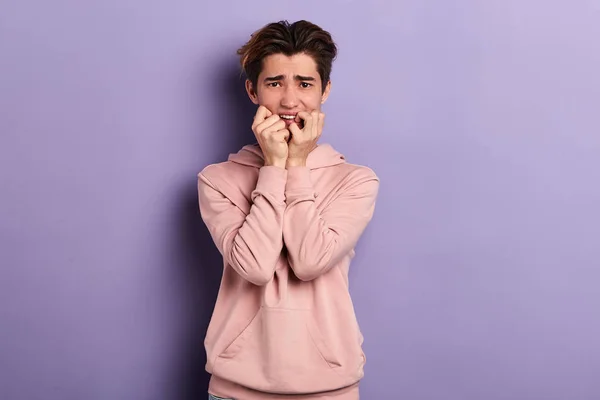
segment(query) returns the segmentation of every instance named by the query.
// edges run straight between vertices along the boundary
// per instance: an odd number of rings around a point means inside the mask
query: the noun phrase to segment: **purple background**
[[[379,1],[243,1],[3,0],[0,9],[0,400],[122,400],[205,399],[206,379],[202,342],[218,286],[220,260],[197,212],[196,173],[209,163],[219,161],[252,139],[249,128],[254,108],[243,92],[235,51],[255,29],[272,20],[307,18],[330,30],[340,46],[339,60],[334,64],[332,94],[324,110],[329,115],[323,141],[333,144],[353,162],[371,166],[383,180],[376,215],[362,239],[351,272],[351,289],[365,338],[367,362],[361,397],[420,400],[593,400],[600,399],[600,4],[599,0]]]

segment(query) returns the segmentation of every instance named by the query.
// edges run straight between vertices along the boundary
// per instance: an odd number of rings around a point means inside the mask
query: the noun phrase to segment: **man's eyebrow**
[[[282,80],[284,79],[284,75],[279,75],[271,77],[266,77],[264,80],[268,82],[271,81],[277,81]]]
[[[295,79],[301,81],[315,81],[315,78],[310,76],[304,76],[296,75]]]
[[[267,77],[263,80],[266,82],[270,82],[283,80],[286,77],[283,75],[278,75],[276,76],[271,77]],[[315,78],[310,76],[306,76],[296,75],[294,80],[301,81],[313,81],[317,80]]]

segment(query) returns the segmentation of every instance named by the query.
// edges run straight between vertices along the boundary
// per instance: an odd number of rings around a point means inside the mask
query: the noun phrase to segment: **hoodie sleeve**
[[[228,199],[207,177],[203,172],[198,175],[198,188],[200,212],[217,248],[223,256],[225,261],[243,278],[256,285],[264,285],[272,279],[277,262],[283,247],[282,228],[285,205],[284,193],[287,174],[286,170],[272,166],[267,166],[260,169],[257,185],[251,195],[252,204],[248,215]]]
[[[362,168],[353,172],[347,181],[336,194],[336,198],[321,211],[317,209],[315,202],[315,193],[310,177],[310,170],[305,167],[294,167],[289,169],[286,187],[286,196],[287,208],[284,216],[283,231],[284,242],[288,252],[288,259],[291,267],[298,278],[305,281],[314,279],[327,272],[352,251],[373,215],[379,186],[379,179],[370,169]]]

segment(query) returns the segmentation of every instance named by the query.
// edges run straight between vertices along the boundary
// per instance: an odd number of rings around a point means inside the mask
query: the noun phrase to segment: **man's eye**
[[[304,88],[308,88],[312,86],[311,84],[306,82],[302,82],[301,85]]]
[[[267,85],[271,87],[277,87],[275,86],[279,85],[279,82],[272,82]]]

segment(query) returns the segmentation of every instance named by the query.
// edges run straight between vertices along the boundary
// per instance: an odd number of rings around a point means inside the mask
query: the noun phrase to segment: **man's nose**
[[[288,108],[292,108],[296,107],[298,101],[297,96],[296,89],[292,86],[288,85],[285,89],[281,101],[281,105],[284,107]]]

